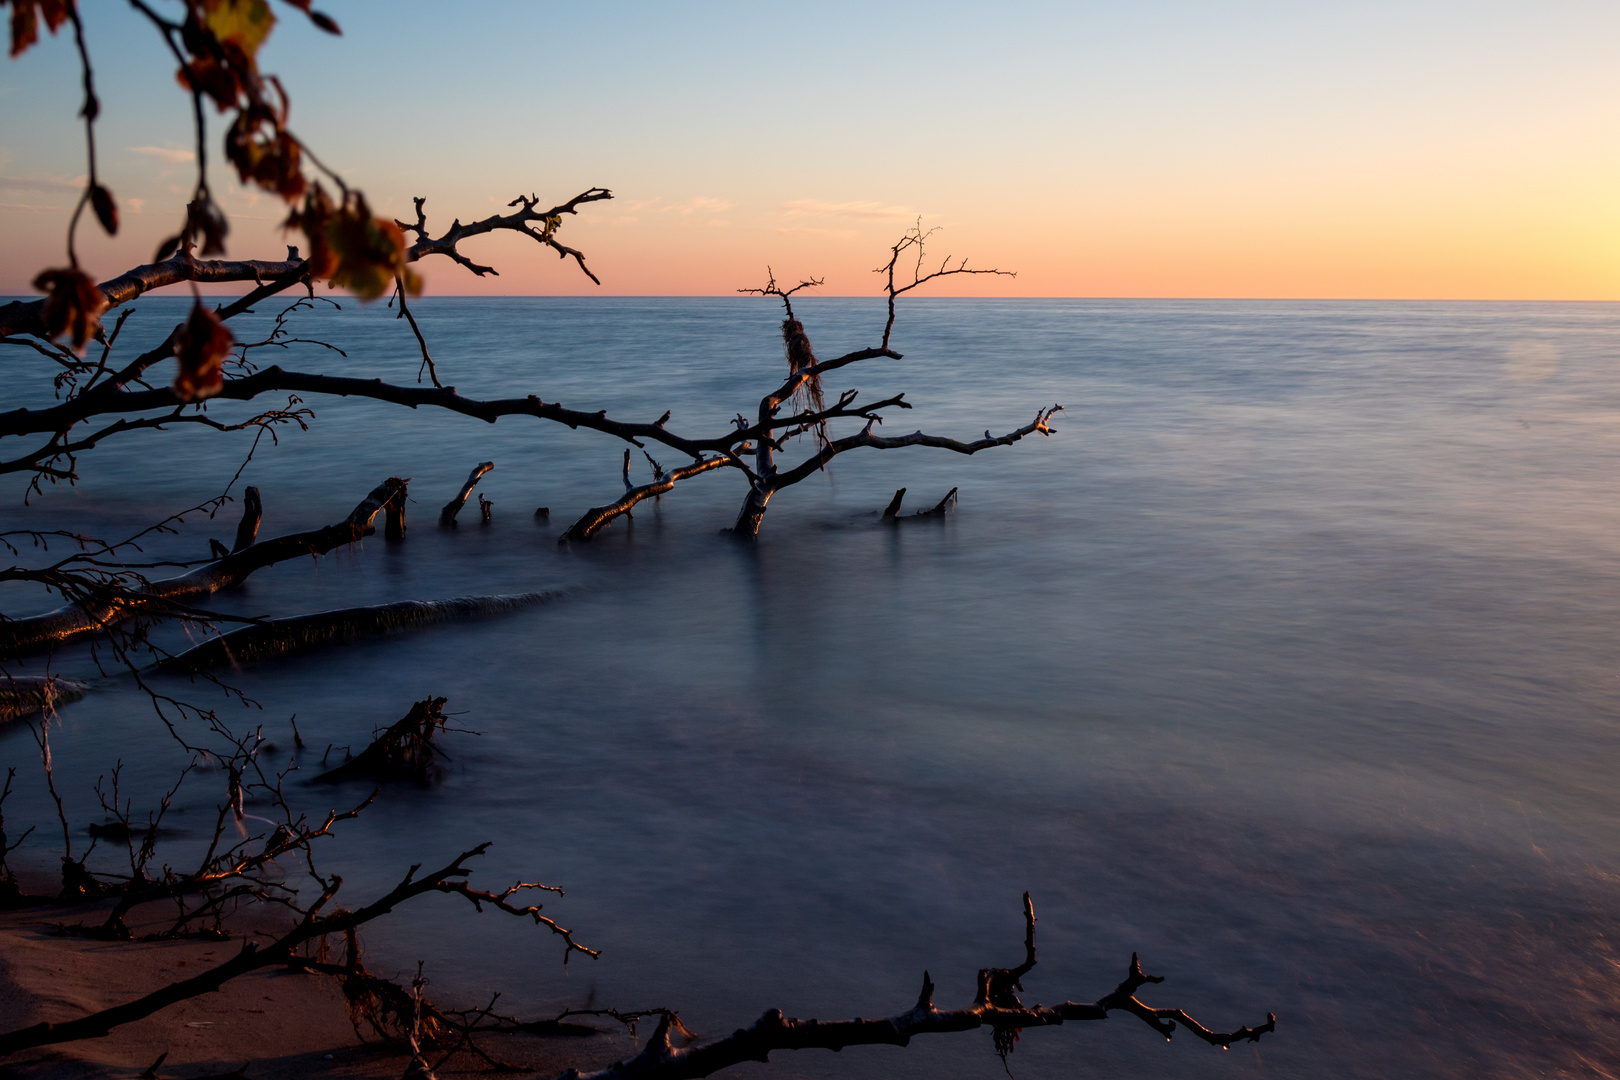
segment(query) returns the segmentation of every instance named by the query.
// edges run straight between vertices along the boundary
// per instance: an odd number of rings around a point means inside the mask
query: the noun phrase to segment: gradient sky
[[[917,216],[942,228],[933,250],[1020,272],[1018,278],[969,278],[953,291],[992,296],[1080,296],[1620,299],[1620,6],[1609,0],[1266,2],[870,3],[392,3],[327,0],[345,35],[328,39],[288,7],[260,59],[291,91],[293,129],[387,214],[409,217],[411,195],[427,195],[430,225],[486,216],[521,191],[559,201],[594,184],[617,195],[566,222],[562,239],[587,251],[602,289],[520,237],[484,240],[468,251],[502,271],[481,282],[444,259],[421,263],[430,294],[719,294],[762,282],[767,263],[782,277],[825,276],[828,295],[870,294],[888,244]],[[84,7],[105,110],[99,129],[104,180],[125,205],[126,234],[110,242],[85,229],[88,268],[104,278],[143,260],[178,223],[190,182],[188,109],[158,39],[121,3],[91,0]],[[76,57],[61,35],[0,66],[0,293],[23,294],[37,269],[63,262],[61,235],[83,167]],[[278,200],[240,191],[215,164],[215,188],[233,220],[231,256],[280,257]]]

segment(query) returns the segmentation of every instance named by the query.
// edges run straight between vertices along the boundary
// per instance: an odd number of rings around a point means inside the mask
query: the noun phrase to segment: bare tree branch
[[[107,586],[98,597],[93,589],[70,605],[45,614],[21,619],[0,619],[0,656],[10,656],[82,637],[139,614],[173,614],[183,609],[184,602],[236,585],[256,570],[293,557],[321,555],[339,546],[354,543],[373,532],[372,520],[392,499],[402,496],[404,484],[392,477],[371,491],[343,521],[314,530],[276,537],[215,560],[179,576],[153,582],[143,588]]]
[[[975,1001],[965,1009],[941,1010],[933,1006],[934,984],[926,971],[917,1003],[910,1011],[887,1018],[827,1022],[789,1018],[773,1008],[751,1026],[724,1038],[694,1046],[676,1047],[670,1037],[679,1019],[666,1013],[653,1037],[638,1055],[585,1075],[571,1069],[559,1080],[685,1080],[707,1076],[743,1062],[767,1062],[773,1050],[838,1049],[862,1045],[907,1046],[913,1037],[992,1027],[996,1049],[1005,1057],[1013,1045],[1013,1035],[1023,1029],[1058,1026],[1067,1021],[1102,1020],[1112,1011],[1130,1012],[1169,1039],[1179,1023],[1202,1041],[1225,1048],[1238,1041],[1255,1041],[1275,1029],[1275,1016],[1269,1014],[1266,1023],[1219,1033],[1203,1026],[1182,1010],[1150,1007],[1135,996],[1144,985],[1162,982],[1163,978],[1144,975],[1135,954],[1125,979],[1116,988],[1093,1003],[1067,1001],[1055,1006],[1024,1005],[1017,996],[1022,980],[1036,964],[1033,906],[1026,892],[1024,899],[1026,922],[1025,959],[1018,967],[980,970]]]
[[[460,490],[441,510],[439,521],[440,527],[451,527],[455,525],[457,516],[482,477],[494,468],[494,462],[483,462],[474,467]]]
[[[652,483],[630,488],[623,497],[612,503],[590,509],[575,522],[559,539],[558,544],[588,540],[617,517],[629,513],[635,505],[648,498],[659,496],[671,490],[681,481],[721,467],[735,467],[736,461],[733,457],[719,456],[701,459],[663,474]]]
[[[0,1034],[0,1058],[43,1045],[105,1036],[115,1028],[143,1018],[180,1001],[218,990],[226,981],[258,969],[295,963],[295,951],[303,944],[371,922],[411,899],[430,893],[462,896],[480,910],[486,905],[508,914],[526,917],[563,938],[566,956],[576,951],[595,957],[596,951],[577,943],[570,932],[542,913],[539,906],[514,904],[511,897],[535,886],[521,882],[499,893],[473,889],[466,880],[471,871],[465,861],[483,854],[490,847],[488,841],[462,853],[444,867],[418,879],[414,865],[397,887],[360,909],[321,914],[341,888],[341,878],[331,877],[321,897],[314,901],[294,928],[264,947],[248,941],[234,958],[194,977],[177,982],[139,998],[66,1022],[42,1023]]]
[[[478,276],[499,275],[493,267],[475,263],[460,252],[457,245],[463,240],[497,231],[516,231],[557,252],[560,258],[574,258],[580,269],[599,286],[600,280],[586,266],[583,253],[560,243],[554,238],[562,214],[577,214],[579,205],[612,198],[611,192],[604,188],[592,188],[563,203],[545,210],[536,210],[540,203],[536,196],[520,196],[507,205],[520,208],[512,214],[496,215],[465,225],[458,218],[444,234],[436,238],[428,237],[423,206],[425,199],[416,199],[417,225],[400,223],[402,227],[417,232],[419,240],[407,250],[407,260],[414,261],[435,254],[446,255]]]

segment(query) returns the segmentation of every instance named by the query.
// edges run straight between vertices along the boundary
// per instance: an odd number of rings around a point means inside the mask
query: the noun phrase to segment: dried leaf
[[[410,294],[420,292],[420,278],[406,265],[404,233],[396,223],[373,216],[363,196],[352,191],[343,205],[335,207],[319,184],[315,184],[302,206],[289,217],[286,227],[302,229],[310,243],[309,269],[313,276],[328,279],[333,285],[349,289],[363,300],[377,299],[392,285],[396,277],[403,279]]]
[[[242,110],[227,132],[225,148],[226,158],[234,164],[243,183],[252,182],[290,202],[300,197],[308,187],[301,168],[302,148],[296,139],[283,129],[281,119],[260,106]]]
[[[177,397],[186,402],[194,402],[216,395],[224,384],[224,362],[234,344],[234,337],[216,315],[196,301],[187,321],[177,329],[174,351],[178,361],[178,371],[172,387]]]
[[[223,211],[205,194],[188,204],[186,221],[183,236],[194,241],[201,236],[200,254],[206,257],[225,253],[224,239],[230,230]]]
[[[178,252],[182,239],[180,235],[173,235],[162,241],[156,251],[153,258],[153,262],[162,262],[171,258]]]
[[[341,36],[342,31],[336,22],[322,12],[312,11],[309,16],[311,20],[317,27],[330,34]]]
[[[317,182],[307,192],[302,206],[295,208],[284,223],[286,229],[300,229],[305,235],[309,244],[308,271],[314,279],[328,280],[337,267],[337,259],[326,239],[328,222],[334,213],[334,207],[323,186]]]
[[[91,185],[89,194],[92,207],[100,224],[109,235],[117,235],[119,220],[116,204],[110,191],[100,184]]]
[[[176,75],[182,87],[207,94],[222,112],[238,106],[242,98],[256,99],[257,68],[254,54],[275,21],[263,0],[192,0],[187,6],[187,15],[180,29],[181,42],[189,56]],[[262,8],[262,19],[255,16],[254,6]]]
[[[38,22],[42,17],[47,28],[54,34],[70,15],[70,0],[11,0],[12,9],[10,57],[16,58],[36,42],[38,35]],[[6,1],[0,0],[0,6]]]
[[[87,342],[100,331],[99,316],[108,306],[107,298],[91,278],[76,268],[43,270],[34,280],[33,286],[47,294],[43,315],[48,337],[53,340],[65,333],[69,335],[74,349],[82,352]]]

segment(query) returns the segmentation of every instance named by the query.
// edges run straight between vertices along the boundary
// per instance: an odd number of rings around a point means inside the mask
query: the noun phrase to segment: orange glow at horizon
[[[377,212],[409,219],[412,195],[426,195],[431,229],[500,212],[517,191],[560,200],[599,183],[617,196],[565,219],[560,239],[585,251],[600,288],[554,254],[514,235],[469,241],[468,254],[500,271],[482,280],[442,258],[418,264],[430,295],[731,295],[775,270],[781,278],[825,277],[824,295],[874,296],[888,245],[916,220],[940,228],[929,253],[1017,271],[1017,278],[958,278],[929,286],[932,296],[1620,300],[1620,91],[1605,44],[1620,33],[1620,9],[1554,0],[1536,15],[1506,2],[1458,8],[1447,0],[1295,8],[1263,0],[1152,0],[1139,10],[1028,2],[991,21],[974,6],[940,3],[921,27],[899,6],[874,9],[853,35],[834,12],[808,25],[773,12],[745,24],[713,4],[682,13],[631,3],[632,20],[581,12],[559,26],[582,64],[600,75],[586,91],[569,73],[535,68],[520,42],[446,34],[445,77],[394,78],[392,63],[412,47],[411,25],[445,19],[431,4],[400,20],[386,7],[354,3],[341,40],[278,26],[265,63],[287,81],[299,133],[365,191]],[[81,231],[86,268],[103,279],[143,262],[176,224],[191,184],[189,115],[158,52],[107,51],[127,14],[112,8],[99,17],[102,175],[123,202],[124,233],[114,240]],[[63,228],[84,168],[69,44],[53,38],[0,70],[8,126],[0,136],[0,294],[29,295],[36,271],[63,262]],[[236,188],[216,160],[212,185],[232,219],[231,258],[280,258],[280,203]],[[943,69],[969,72],[916,93],[917,71],[879,66],[916,38]],[[785,106],[755,90],[796,80],[818,88]],[[770,47],[789,25],[807,50],[790,58]],[[468,25],[514,17],[495,2]],[[545,101],[544,124],[525,111]]]

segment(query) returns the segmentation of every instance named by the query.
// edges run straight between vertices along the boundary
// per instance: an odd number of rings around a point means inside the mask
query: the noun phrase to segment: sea
[[[250,483],[263,493],[262,538],[336,522],[385,477],[410,477],[408,533],[273,567],[208,602],[220,613],[279,617],[385,601],[555,590],[559,599],[515,614],[369,639],[224,672],[246,702],[205,681],[150,675],[159,692],[212,709],[234,732],[262,731],[291,802],[314,818],[364,799],[370,785],[309,782],[426,696],[445,696],[454,719],[437,782],[393,784],[314,852],[352,907],[486,840],[475,885],[556,884],[543,909],[601,955],[570,960],[546,929],[439,895],[410,903],[363,933],[372,970],[408,979],[420,960],[437,1000],[545,1016],[565,1007],[673,1008],[699,1037],[722,1037],[775,1007],[800,1018],[885,1017],[910,1010],[928,970],[941,1008],[971,1003],[977,970],[1022,960],[1024,892],[1037,912],[1038,966],[1023,979],[1025,1003],[1097,1000],[1121,981],[1135,953],[1158,982],[1139,995],[1223,1031],[1276,1016],[1276,1032],[1222,1051],[1179,1031],[1169,1042],[1131,1016],[1024,1032],[1005,1066],[1015,1077],[1613,1077],[1620,1063],[1620,304],[926,299],[901,300],[890,358],[832,372],[825,389],[909,402],[886,412],[879,434],[1002,435],[1060,403],[1053,433],[967,456],[940,449],[853,450],[773,500],[755,544],[726,536],[746,487],[726,469],[688,480],[583,545],[557,543],[576,516],[623,493],[621,441],[520,415],[489,423],[439,410],[306,395],[313,417],[261,439],[188,425],[114,435],[77,458],[78,481],[29,493],[20,475],[0,477],[0,529],[60,529],[113,539]],[[724,433],[786,375],[777,304],[762,298],[425,298],[412,304],[444,381],[471,398],[526,396],[705,436]],[[92,786],[121,762],[120,791],[143,821],[188,761],[132,679],[79,645],[48,658],[51,670],[92,683],[51,727],[56,781],[81,855],[102,815]],[[253,363],[415,384],[421,355],[395,310],[343,300],[290,314],[290,339],[249,351]],[[737,1077],[1005,1077],[984,1030],[885,1047],[783,1052]],[[53,871],[63,843],[28,729],[0,727],[0,764],[18,769],[5,830],[38,825],[12,862],[34,876]],[[822,358],[878,343],[885,314],[878,299],[794,298]],[[211,834],[226,775],[203,767],[186,778],[167,817],[160,858],[180,867]],[[149,561],[206,559],[208,538],[232,539],[239,502],[142,540]],[[185,316],[186,298],[140,300],[113,353],[127,358]],[[3,408],[52,400],[41,359],[7,356]],[[471,503],[454,530],[437,526],[438,509],[483,460],[490,521]],[[879,513],[902,486],[908,512],[959,491],[950,514],[884,524]],[[50,608],[50,596],[7,585],[0,601],[9,616]],[[237,321],[239,340],[263,340],[281,303]],[[13,537],[27,566],[65,554]],[[90,861],[112,873],[128,860],[102,841]],[[247,406],[215,402],[210,418],[242,419]],[[653,475],[636,448],[631,481]],[[682,455],[648,444],[666,469]]]

